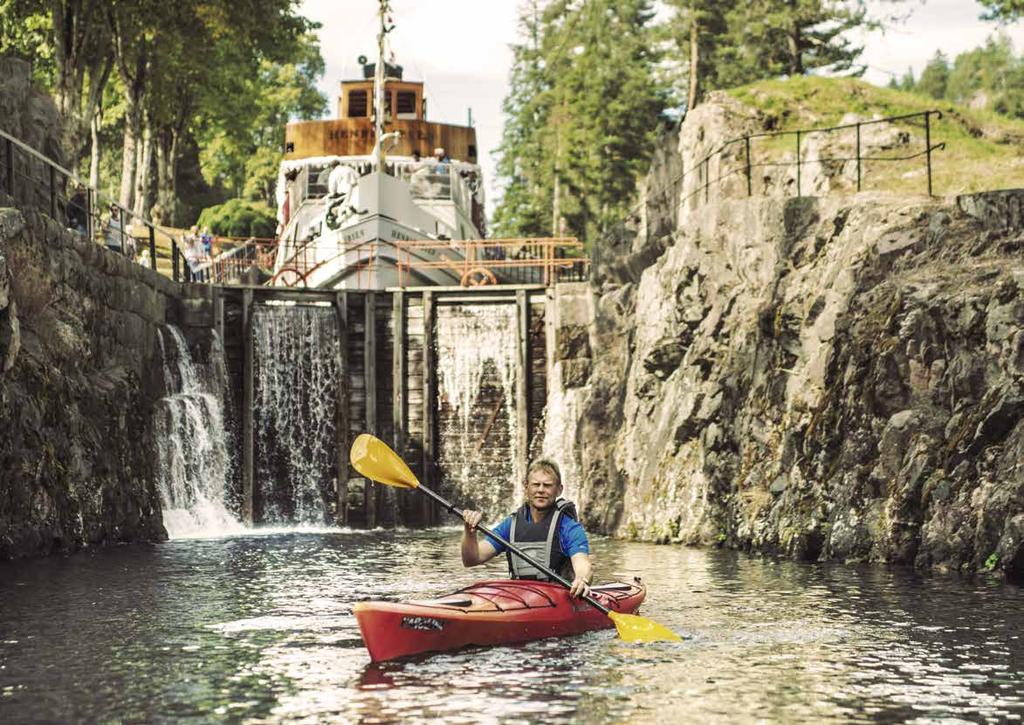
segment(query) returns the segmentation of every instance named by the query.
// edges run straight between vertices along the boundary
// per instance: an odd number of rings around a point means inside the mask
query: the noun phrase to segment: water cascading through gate
[[[201,373],[194,362],[182,333],[175,326],[162,327],[159,338],[166,395],[157,402],[154,415],[157,446],[157,474],[165,527],[171,538],[224,535],[242,530],[242,524],[229,512],[225,498],[231,463],[226,442],[222,396],[227,387],[223,349],[215,332],[211,345],[211,364]]]
[[[516,482],[521,478],[516,408],[517,313],[514,305],[489,304],[472,306],[439,306],[436,319],[440,460],[443,484],[455,501],[476,507],[495,518],[512,510],[521,498]]]
[[[255,439],[258,521],[322,525],[330,520],[332,495],[336,471],[335,421],[340,373],[338,332],[335,314],[331,308],[311,305],[263,305],[256,308],[254,316],[255,406]]]

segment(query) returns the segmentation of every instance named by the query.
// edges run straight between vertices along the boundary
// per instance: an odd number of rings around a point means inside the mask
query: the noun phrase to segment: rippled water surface
[[[1024,717],[1024,593],[1012,586],[918,577],[906,571],[772,562],[730,553],[597,540],[594,545],[601,575],[643,576],[650,588],[644,614],[687,635],[683,644],[628,645],[607,631],[510,647],[468,650],[376,666],[370,665],[351,612],[354,601],[370,598],[394,599],[439,594],[480,578],[486,572],[462,570],[457,553],[458,530],[426,532],[276,533],[101,550],[67,558],[0,565],[0,721],[103,721],[516,722],[851,721],[1007,721]]]

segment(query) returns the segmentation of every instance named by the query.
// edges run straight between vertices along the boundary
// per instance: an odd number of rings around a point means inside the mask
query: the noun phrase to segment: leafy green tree
[[[325,69],[316,36],[307,31],[295,41],[290,56],[277,63],[265,58],[259,62],[254,72],[224,74],[217,93],[204,98],[197,137],[203,150],[201,157],[205,177],[209,183],[227,188],[232,195],[263,199],[273,205],[278,164],[283,156],[281,140],[285,124],[290,120],[318,118],[327,110],[327,100],[315,85]],[[222,91],[230,87],[231,104],[225,104]]]
[[[954,102],[968,104],[980,93],[985,93],[991,96],[1003,93],[1007,90],[1007,83],[1012,77],[1014,68],[1019,65],[1008,37],[1000,35],[989,38],[984,45],[972,50],[959,54],[955,60],[947,83],[947,97]]]
[[[200,214],[198,222],[200,226],[209,226],[212,232],[219,236],[270,238],[275,235],[277,221],[276,216],[271,207],[263,203],[236,198],[219,205],[207,208]]]
[[[43,87],[52,88],[55,73],[54,46],[52,37],[50,17],[42,0],[0,0],[0,56],[15,57],[32,62],[33,82]]]
[[[981,5],[986,8],[986,12],[982,15],[982,19],[995,20],[1002,22],[1012,22],[1017,20],[1024,15],[1024,0],[978,0]]]
[[[913,88],[919,92],[936,99],[942,99],[946,97],[947,89],[949,83],[950,69],[949,62],[943,51],[937,51],[936,53],[923,70],[920,78]]]

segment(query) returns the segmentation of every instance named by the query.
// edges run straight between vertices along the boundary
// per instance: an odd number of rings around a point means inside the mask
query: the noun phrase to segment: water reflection
[[[1005,720],[1024,716],[1024,648],[1018,631],[1024,614],[1022,591],[1016,587],[920,577],[910,572],[758,560],[733,553],[596,541],[601,570],[622,577],[643,576],[650,588],[644,614],[688,635],[682,644],[628,645],[607,631],[510,647],[470,650],[371,666],[350,609],[358,599],[428,597],[503,571],[500,562],[470,573],[457,564],[457,528],[427,532],[264,532],[258,535],[89,552],[72,558],[0,565],[0,721],[188,719],[260,722],[661,722],[728,719],[732,721]]]

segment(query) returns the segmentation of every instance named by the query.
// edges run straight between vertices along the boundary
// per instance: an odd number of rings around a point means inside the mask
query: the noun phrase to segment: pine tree
[[[936,99],[945,98],[950,74],[950,67],[946,55],[938,50],[923,70],[920,78],[915,87],[917,91]]]
[[[727,68],[722,46],[727,39],[728,31],[726,16],[737,4],[735,0],[668,0],[667,4],[673,8],[673,15],[666,25],[667,34],[678,57],[686,61],[682,74],[686,85],[686,109],[694,108],[707,91],[722,88],[722,80],[735,75],[734,69]]]
[[[650,0],[587,0],[581,4],[557,0],[540,11],[534,3],[526,7],[520,18],[525,42],[515,47],[510,93],[505,102],[506,125],[499,153],[498,173],[506,188],[495,215],[496,234],[503,236],[570,234],[593,239],[623,214],[631,202],[637,178],[647,164],[667,94],[653,71],[658,59],[652,38]]]
[[[801,75],[816,70],[859,75],[864,69],[855,64],[863,48],[854,44],[847,34],[852,29],[877,27],[878,23],[868,17],[864,1],[844,2],[840,0],[750,0],[738,6],[727,15],[732,35],[732,62],[735,67],[746,70],[751,79],[783,75]]]
[[[513,62],[510,74],[510,90],[502,105],[505,118],[502,138],[497,154],[497,174],[504,182],[504,190],[493,219],[495,235],[503,237],[544,236],[550,233],[552,172],[552,160],[546,156],[543,146],[545,135],[541,131],[547,127],[550,115],[552,75],[544,60],[542,44],[544,29],[538,0],[532,0],[521,9],[519,20],[522,43],[513,46]]]

